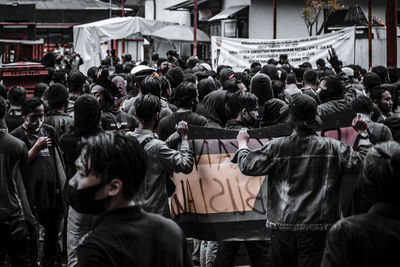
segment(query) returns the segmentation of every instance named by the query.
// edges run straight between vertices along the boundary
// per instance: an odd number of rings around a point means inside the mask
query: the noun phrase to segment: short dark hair
[[[27,115],[30,113],[34,112],[38,106],[43,105],[43,101],[40,98],[36,97],[32,97],[27,99],[26,99],[22,105],[22,114],[26,116]]]
[[[22,105],[26,99],[26,89],[20,86],[13,86],[8,92],[8,99],[11,105],[22,106]]]
[[[382,85],[379,77],[376,73],[372,72],[369,72],[365,74],[363,80],[363,84],[367,92],[370,92],[374,87]]]
[[[162,97],[166,97],[169,89],[170,90],[171,90],[171,86],[169,80],[164,76],[158,76],[157,78],[159,79],[161,86],[161,95]]]
[[[305,71],[303,75],[303,82],[306,84],[316,85],[318,82],[318,73],[315,71],[311,69],[309,69]]]
[[[6,102],[2,96],[0,96],[0,119],[3,119],[5,115],[7,107],[6,106]]]
[[[160,67],[163,62],[168,62],[168,59],[164,58],[159,58],[157,61],[157,66]]]
[[[400,186],[400,176],[398,175],[400,172],[400,145],[398,142],[390,141],[389,142],[381,143],[370,149],[365,159],[358,186],[368,199],[374,202],[387,202],[400,205],[400,196],[398,193]]]
[[[135,101],[135,108],[137,117],[145,122],[145,123],[150,121],[157,112],[160,112],[161,108],[161,102],[160,98],[153,95],[147,94],[149,95],[143,95]]]
[[[322,67],[325,67],[325,63],[326,64],[324,59],[320,58],[316,61],[316,64]]]
[[[168,70],[165,76],[167,77],[171,85],[171,88],[176,88],[184,79],[184,73],[181,69],[177,67],[173,67]]]
[[[48,94],[48,102],[50,109],[59,109],[63,107],[66,107],[68,103],[68,99],[69,93],[68,95],[68,90],[63,84],[57,83],[55,83],[49,87]]]
[[[146,169],[146,165],[144,156],[144,152],[137,139],[117,132],[118,133],[106,133],[88,138],[83,147],[81,155],[77,161],[78,168],[82,168],[86,174],[93,174],[101,179],[102,182],[108,182],[115,178],[121,179],[122,184],[122,195],[128,199],[132,199],[139,190],[144,180]]]
[[[246,92],[240,91],[235,93],[230,96],[227,103],[228,113],[230,116],[230,118],[236,118],[239,114],[244,108],[249,111],[255,110],[257,108],[258,104],[258,100],[257,96],[249,92]]]
[[[339,76],[337,75],[329,75],[325,80],[326,89],[320,91],[319,96],[322,103],[325,103],[333,99],[342,98],[343,98],[344,94],[344,86]]]
[[[379,77],[382,84],[388,82],[388,71],[386,67],[382,65],[377,65],[379,66],[375,66],[370,70],[375,73],[379,76]]]
[[[358,113],[371,114],[373,110],[373,103],[371,99],[369,97],[365,96],[360,96],[356,98],[351,102],[351,107],[354,112]]]
[[[289,84],[295,84],[297,83],[296,78],[296,77],[295,73],[291,72],[293,73],[289,73],[287,76],[286,83]]]
[[[161,84],[160,80],[156,77],[151,75],[146,77],[142,80],[141,80],[139,85],[142,93],[143,95],[150,94],[160,97],[161,95]]]
[[[189,81],[185,81],[178,85],[178,86],[175,91],[175,102],[178,108],[191,108],[193,104],[193,102],[197,102],[197,98],[198,94],[197,89],[195,84]]]
[[[370,92],[370,98],[375,101],[380,101],[382,98],[383,93],[386,91],[388,91],[387,88],[386,88],[382,86],[378,86],[373,88],[372,89]]]
[[[35,85],[34,92],[34,96],[39,97],[39,98],[43,96],[44,92],[50,87],[45,83],[39,83]]]

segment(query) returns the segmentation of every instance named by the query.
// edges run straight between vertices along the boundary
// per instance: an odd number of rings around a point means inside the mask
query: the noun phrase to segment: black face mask
[[[69,186],[68,195],[68,199],[71,206],[74,209],[78,212],[84,214],[94,214],[94,215],[103,213],[105,210],[107,205],[111,198],[111,196],[99,200],[95,200],[95,195],[102,187],[106,185],[106,183],[102,183],[81,189],[77,189],[73,187]]]
[[[246,123],[249,127],[254,128],[258,128],[260,124],[261,120],[262,119],[255,118],[251,116],[250,112],[246,110],[247,113],[251,119],[250,120],[250,121],[246,119],[243,117],[242,116],[242,121]]]

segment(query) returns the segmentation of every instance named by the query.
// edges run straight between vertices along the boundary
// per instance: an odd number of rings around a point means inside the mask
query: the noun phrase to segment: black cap
[[[292,118],[292,122],[297,126],[314,126],[319,127],[322,123],[317,111],[317,104],[315,100],[311,97],[305,94],[298,93],[293,95],[292,96],[289,105]]]

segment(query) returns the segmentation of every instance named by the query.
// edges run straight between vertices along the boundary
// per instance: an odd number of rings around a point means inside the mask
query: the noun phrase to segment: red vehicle
[[[27,91],[28,97],[32,96],[34,88],[36,84],[43,81],[49,73],[48,69],[40,63],[30,62],[15,62],[17,63],[3,64],[0,68],[0,79],[7,88],[10,88],[17,85],[24,87]]]

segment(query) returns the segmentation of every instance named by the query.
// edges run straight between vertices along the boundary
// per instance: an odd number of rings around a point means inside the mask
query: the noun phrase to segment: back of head
[[[367,198],[376,203],[379,202],[388,202],[396,205],[400,205],[400,195],[398,192],[400,188],[400,144],[396,142],[391,141],[376,145],[370,149],[365,159],[359,182],[359,186],[361,190]]]
[[[382,65],[377,65],[379,66],[374,66],[371,71],[375,73],[379,76],[380,80],[381,84],[389,82],[388,79],[388,71],[386,67]]]
[[[178,108],[191,108],[196,106],[198,98],[198,94],[197,89],[195,84],[189,81],[185,81],[178,85],[176,89],[175,94],[175,102]]]
[[[22,105],[22,114],[26,116],[27,115],[30,113],[34,112],[39,106],[43,105],[43,101],[39,98],[35,97],[30,97],[32,98],[27,98]]]
[[[0,119],[1,121],[4,117],[5,116],[7,107],[6,106],[6,102],[2,96],[0,96]]]
[[[216,90],[217,88],[215,80],[211,77],[209,77],[199,81],[198,86],[199,100],[202,101],[206,95],[210,93],[212,91]]]
[[[22,105],[26,99],[26,91],[23,87],[19,86],[13,86],[8,92],[8,99],[11,105],[18,106],[22,106]]]
[[[268,75],[261,73],[259,73],[253,77],[251,81],[250,90],[252,93],[256,95],[259,101],[259,105],[264,105],[265,102],[273,98],[274,97],[273,92],[271,80]]]
[[[395,67],[389,67],[388,70],[389,77],[390,83],[395,83],[399,81],[400,77],[399,69]]]
[[[228,100],[227,105],[228,113],[230,118],[236,118],[243,109],[245,109],[248,111],[252,111],[257,109],[258,105],[258,101],[257,97],[253,94],[248,92],[239,91],[231,95]]]
[[[373,109],[373,103],[371,99],[369,97],[365,96],[360,96],[356,98],[351,102],[351,107],[354,112],[359,113],[368,114],[368,115],[372,113]]]
[[[157,77],[153,76],[147,76],[139,83],[140,89],[143,95],[150,94],[159,97],[161,96],[161,85],[160,81]]]
[[[315,100],[311,96],[304,94],[299,94],[293,95],[289,104],[289,108],[291,115],[291,121],[294,126],[301,127],[313,127],[320,126],[321,122],[317,112],[317,104]]]
[[[308,69],[304,72],[303,76],[303,80],[304,84],[315,85],[317,85],[318,81],[318,76],[317,72],[311,69]]]
[[[343,98],[344,90],[344,86],[339,76],[337,75],[330,75],[325,79],[325,83],[326,89],[321,91],[319,96],[322,103],[323,103],[327,102],[331,100],[335,100]]]
[[[96,133],[98,131],[101,114],[99,103],[93,95],[83,94],[77,99],[74,105],[74,121],[75,129],[79,134],[83,135]]]
[[[367,92],[370,92],[374,87],[382,85],[381,84],[380,78],[376,73],[372,72],[369,72],[365,74],[363,78],[363,84]]]
[[[96,80],[97,76],[96,75],[98,68],[95,66],[93,66],[89,68],[87,72],[87,76],[92,82]]]
[[[68,75],[68,87],[71,93],[82,93],[83,91],[83,86],[86,80],[84,75],[80,72],[73,72]]]
[[[172,68],[171,68],[167,71],[166,76],[168,79],[171,85],[171,88],[176,88],[184,79],[184,75],[183,71],[179,68],[178,67],[174,67]]]
[[[192,73],[185,73],[184,76],[184,81],[189,81],[187,82],[195,83],[197,82],[197,78],[196,74]]]
[[[35,85],[34,92],[34,96],[37,97],[41,98],[46,90],[47,89],[50,87],[46,84],[44,83],[39,83]]]
[[[52,78],[53,82],[55,83],[59,83],[66,84],[66,76],[65,72],[60,70],[57,70],[53,73]]]
[[[297,80],[296,82],[296,77],[295,73],[291,72],[293,73],[289,73],[287,76],[286,83],[289,84],[295,84],[296,86]]]
[[[231,79],[226,81],[225,81],[222,86],[223,86],[223,90],[225,90],[231,93],[234,93],[240,90],[240,88],[238,82],[237,83],[236,79]]]
[[[317,66],[321,67],[325,67],[325,63],[326,64],[324,59],[320,58],[316,61]]]
[[[150,122],[153,118],[155,114],[160,112],[161,108],[161,103],[160,98],[153,95],[147,94],[149,95],[143,95],[135,101],[135,106],[136,114],[139,119],[143,120],[144,123]]]
[[[69,96],[67,88],[62,84],[58,83],[55,83],[49,87],[48,96],[48,102],[50,109],[59,109],[63,107],[65,108],[67,106],[68,100],[68,96]]]
[[[133,199],[141,187],[145,177],[146,167],[143,150],[136,139],[119,133],[106,133],[88,138],[84,145],[81,155],[78,159],[79,164],[85,173],[92,174],[100,178],[103,183],[109,182],[113,179],[119,179],[122,183],[122,188],[121,190],[123,198],[128,199]]]
[[[276,66],[272,64],[267,64],[269,65],[265,65],[261,68],[260,73],[262,73],[266,75],[272,80],[279,80],[279,75],[278,70]]]

